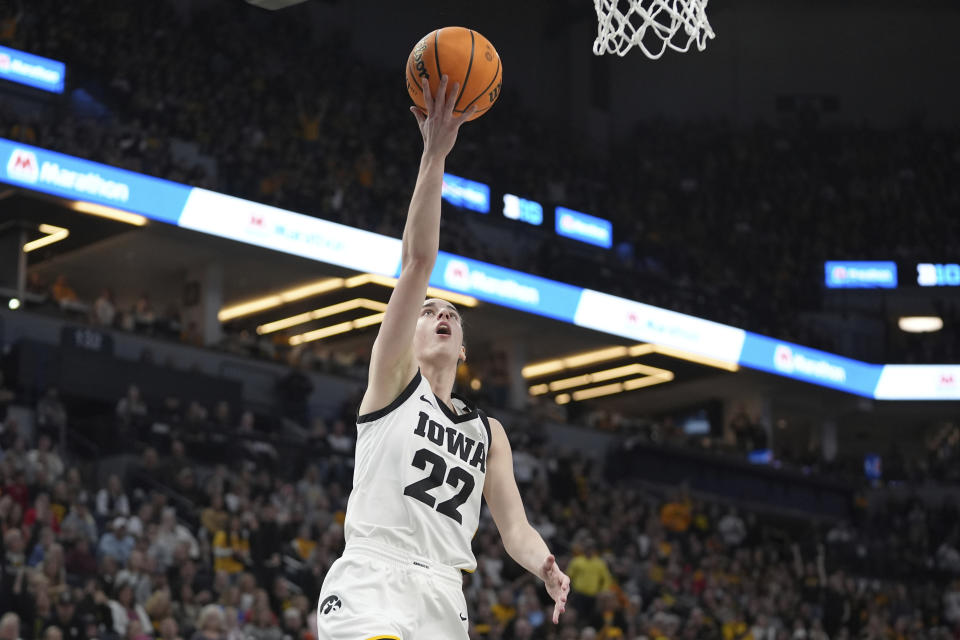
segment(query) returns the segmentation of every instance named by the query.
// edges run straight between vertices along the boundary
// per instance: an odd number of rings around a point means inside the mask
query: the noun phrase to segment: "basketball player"
[[[453,114],[453,100],[447,100],[447,76],[443,76],[435,99],[426,80],[422,85],[428,116],[413,107],[425,144],[402,239],[402,269],[372,350],[367,388],[359,409],[354,483],[345,518],[346,552],[330,567],[320,594],[317,621],[320,640],[465,640],[468,636],[468,612],[462,589],[462,571],[472,572],[477,567],[470,543],[478,527],[482,491],[509,556],[543,581],[554,602],[553,623],[565,609],[570,579],[561,571],[540,535],[529,525],[514,477],[510,445],[502,424],[452,393],[457,367],[466,358],[460,317],[454,305],[440,299],[423,300],[438,251],[444,159],[454,146],[460,125],[473,114],[474,108],[459,116]],[[452,84],[450,96],[458,95],[458,84]]]

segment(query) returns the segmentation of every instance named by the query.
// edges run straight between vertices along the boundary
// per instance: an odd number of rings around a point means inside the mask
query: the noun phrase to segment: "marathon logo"
[[[791,348],[785,345],[778,345],[774,352],[774,367],[779,371],[789,375],[799,374],[806,377],[829,380],[838,383],[845,383],[847,377],[845,369],[821,359],[810,359],[798,353],[794,353]]]
[[[88,172],[84,173],[62,168],[58,163],[46,161],[39,163],[36,155],[33,151],[15,148],[8,161],[6,173],[8,178],[17,182],[31,184],[50,185],[88,196],[93,196],[117,202],[127,202],[130,197],[130,187],[126,184],[106,179],[96,172]]]
[[[536,288],[520,284],[511,278],[503,279],[490,276],[483,272],[475,269],[471,270],[468,264],[461,260],[449,260],[444,273],[444,282],[447,287],[465,292],[478,291],[495,297],[508,299],[530,305],[538,305],[540,301],[540,293]]]
[[[31,184],[36,183],[39,177],[39,166],[37,158],[34,152],[17,148],[12,152],[7,165],[7,175],[10,179]]]

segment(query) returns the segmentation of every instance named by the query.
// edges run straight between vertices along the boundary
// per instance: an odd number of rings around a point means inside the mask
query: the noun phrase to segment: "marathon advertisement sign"
[[[429,283],[433,286],[469,295],[488,302],[569,322],[573,317],[579,304],[582,290],[577,287],[444,252],[440,252]]]
[[[153,219],[175,224],[192,188],[164,180],[6,140],[0,139],[0,160],[3,172],[0,181],[61,197],[109,206],[140,214]]]
[[[65,86],[66,65],[62,62],[46,58],[6,47],[0,45],[0,79],[32,87],[53,93],[63,94]]]
[[[748,367],[803,381],[837,389],[866,397],[872,397],[881,373],[882,366],[870,364],[748,332],[740,359],[741,364]]]
[[[746,333],[740,329],[588,289],[584,291],[574,321],[576,325],[640,341],[665,345],[731,363],[735,363],[739,360]]]
[[[898,286],[897,266],[895,262],[889,261],[826,261],[825,266],[825,286],[832,289],[847,288],[885,288],[892,289]]]
[[[960,400],[960,365],[885,365],[875,391],[875,398],[883,400]]]
[[[960,365],[887,365],[869,364],[630,300],[440,251],[429,285],[469,295],[484,301],[638,341],[659,344],[797,380],[880,400],[960,400]],[[185,228],[359,271],[395,277],[400,273],[401,240],[329,221],[60,154],[0,138],[0,182],[50,194],[119,208]],[[84,334],[82,343],[89,348],[91,336]]]
[[[306,215],[198,188],[193,188],[177,222],[181,227],[285,253],[375,274],[393,276],[399,271],[401,253],[401,240]]]

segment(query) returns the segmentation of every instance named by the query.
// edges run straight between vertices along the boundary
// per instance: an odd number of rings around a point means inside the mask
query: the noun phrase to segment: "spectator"
[[[718,531],[724,543],[729,547],[733,548],[739,546],[744,540],[746,536],[746,528],[742,519],[738,514],[736,509],[732,509],[718,522]]]
[[[179,627],[175,619],[171,616],[167,616],[160,621],[159,627],[158,640],[184,640],[179,634]]]
[[[15,612],[6,612],[0,618],[0,640],[21,640],[20,633],[20,618]]]
[[[87,505],[87,500],[86,496],[78,496],[72,504],[70,509],[61,524],[61,529],[69,529],[74,531],[82,538],[94,545],[99,539],[96,522]]]
[[[160,524],[157,529],[155,538],[149,552],[160,567],[169,568],[178,554],[178,550],[182,548],[187,558],[197,559],[200,555],[198,541],[188,528],[177,522],[176,510],[171,507],[165,507],[162,512]]]
[[[92,313],[92,320],[95,325],[106,327],[113,327],[116,316],[116,308],[113,291],[109,288],[104,288],[93,304]]]
[[[283,621],[282,636],[283,640],[304,640],[303,618],[300,610],[293,606],[286,608],[283,612]]]
[[[127,519],[121,516],[114,518],[111,522],[111,528],[102,535],[98,547],[97,557],[101,560],[107,555],[120,565],[125,565],[136,543],[133,537],[126,531]]]
[[[65,567],[68,577],[73,577],[81,580],[85,580],[96,576],[98,570],[97,565],[96,558],[92,550],[92,543],[87,537],[82,537],[75,540],[70,550],[66,553],[65,562]]]
[[[51,292],[52,299],[62,307],[67,306],[78,301],[77,295],[73,288],[68,284],[65,275],[61,274],[57,276],[55,281],[51,288]]]
[[[148,294],[144,292],[140,296],[134,306],[133,313],[134,322],[136,330],[149,333],[153,333],[157,318],[149,298]]]
[[[153,592],[153,586],[147,566],[147,558],[143,552],[135,548],[129,555],[125,568],[118,572],[115,579],[118,583],[129,584],[133,589],[134,601],[140,604],[145,604]]]
[[[164,588],[155,591],[147,598],[144,604],[144,608],[151,622],[151,630],[155,629],[159,630],[163,620],[169,619],[172,612],[172,608],[171,595],[168,589]]]
[[[239,516],[234,515],[229,518],[228,529],[218,531],[214,536],[212,543],[214,559],[214,571],[223,571],[229,574],[236,574],[251,566],[249,533],[243,526]]]
[[[55,387],[50,387],[46,391],[38,403],[36,416],[37,424],[43,432],[47,433],[51,438],[59,436],[61,429],[65,428],[67,424],[67,413],[63,404],[60,399],[59,390]],[[59,471],[56,476],[60,475]]]
[[[124,490],[120,477],[116,474],[111,474],[108,479],[107,486],[103,488],[97,493],[96,500],[96,515],[98,519],[105,520],[123,517],[126,525],[126,519],[131,513],[129,500]]]
[[[207,605],[201,611],[196,624],[196,631],[191,638],[191,640],[227,640],[226,631],[226,626],[223,613],[219,607],[215,605]]]
[[[50,501],[49,494],[42,492],[37,494],[33,506],[24,513],[23,526],[27,529],[31,529],[35,526],[44,527],[49,527],[55,532],[60,532],[60,525],[50,507]]]
[[[111,614],[113,631],[122,638],[130,638],[128,632],[132,631],[134,635],[138,635],[146,630],[152,629],[149,617],[143,606],[137,603],[134,598],[134,586],[129,582],[117,581],[115,586],[116,592],[115,599],[109,600],[108,605]]]
[[[211,493],[210,501],[210,505],[204,509],[201,515],[201,523],[210,535],[227,528],[229,515],[225,508],[222,491],[216,490]]]
[[[660,517],[661,523],[667,531],[677,534],[685,533],[690,527],[692,520],[692,506],[689,499],[685,494],[681,493],[673,500],[664,504],[661,509]]]
[[[282,640],[284,634],[276,623],[275,617],[267,605],[261,605],[256,607],[252,610],[250,622],[245,626],[245,630],[250,640]]]
[[[606,561],[600,556],[594,539],[588,538],[583,543],[583,554],[575,555],[567,567],[567,572],[571,582],[571,604],[578,612],[587,613],[594,611],[597,594],[608,588],[612,583],[612,577]]]
[[[38,438],[37,448],[29,452],[26,457],[28,475],[33,478],[36,483],[42,486],[52,486],[56,480],[64,474],[64,465],[58,453],[53,449],[51,437],[45,433],[41,433]]]
[[[147,414],[147,408],[145,403],[141,399],[139,387],[131,384],[128,388],[127,395],[119,400],[116,409],[119,424],[124,427],[137,426],[144,420]]]
[[[65,590],[56,598],[56,607],[52,616],[43,623],[43,632],[56,629],[63,634],[64,640],[86,640],[82,626],[76,608],[76,604],[70,590]]]

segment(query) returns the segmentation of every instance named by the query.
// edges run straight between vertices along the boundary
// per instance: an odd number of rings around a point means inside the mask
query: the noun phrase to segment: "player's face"
[[[428,299],[421,308],[414,340],[414,352],[419,360],[439,358],[441,361],[449,359],[451,363],[455,363],[464,357],[463,350],[463,332],[460,315],[456,309],[451,303],[438,299]]]

